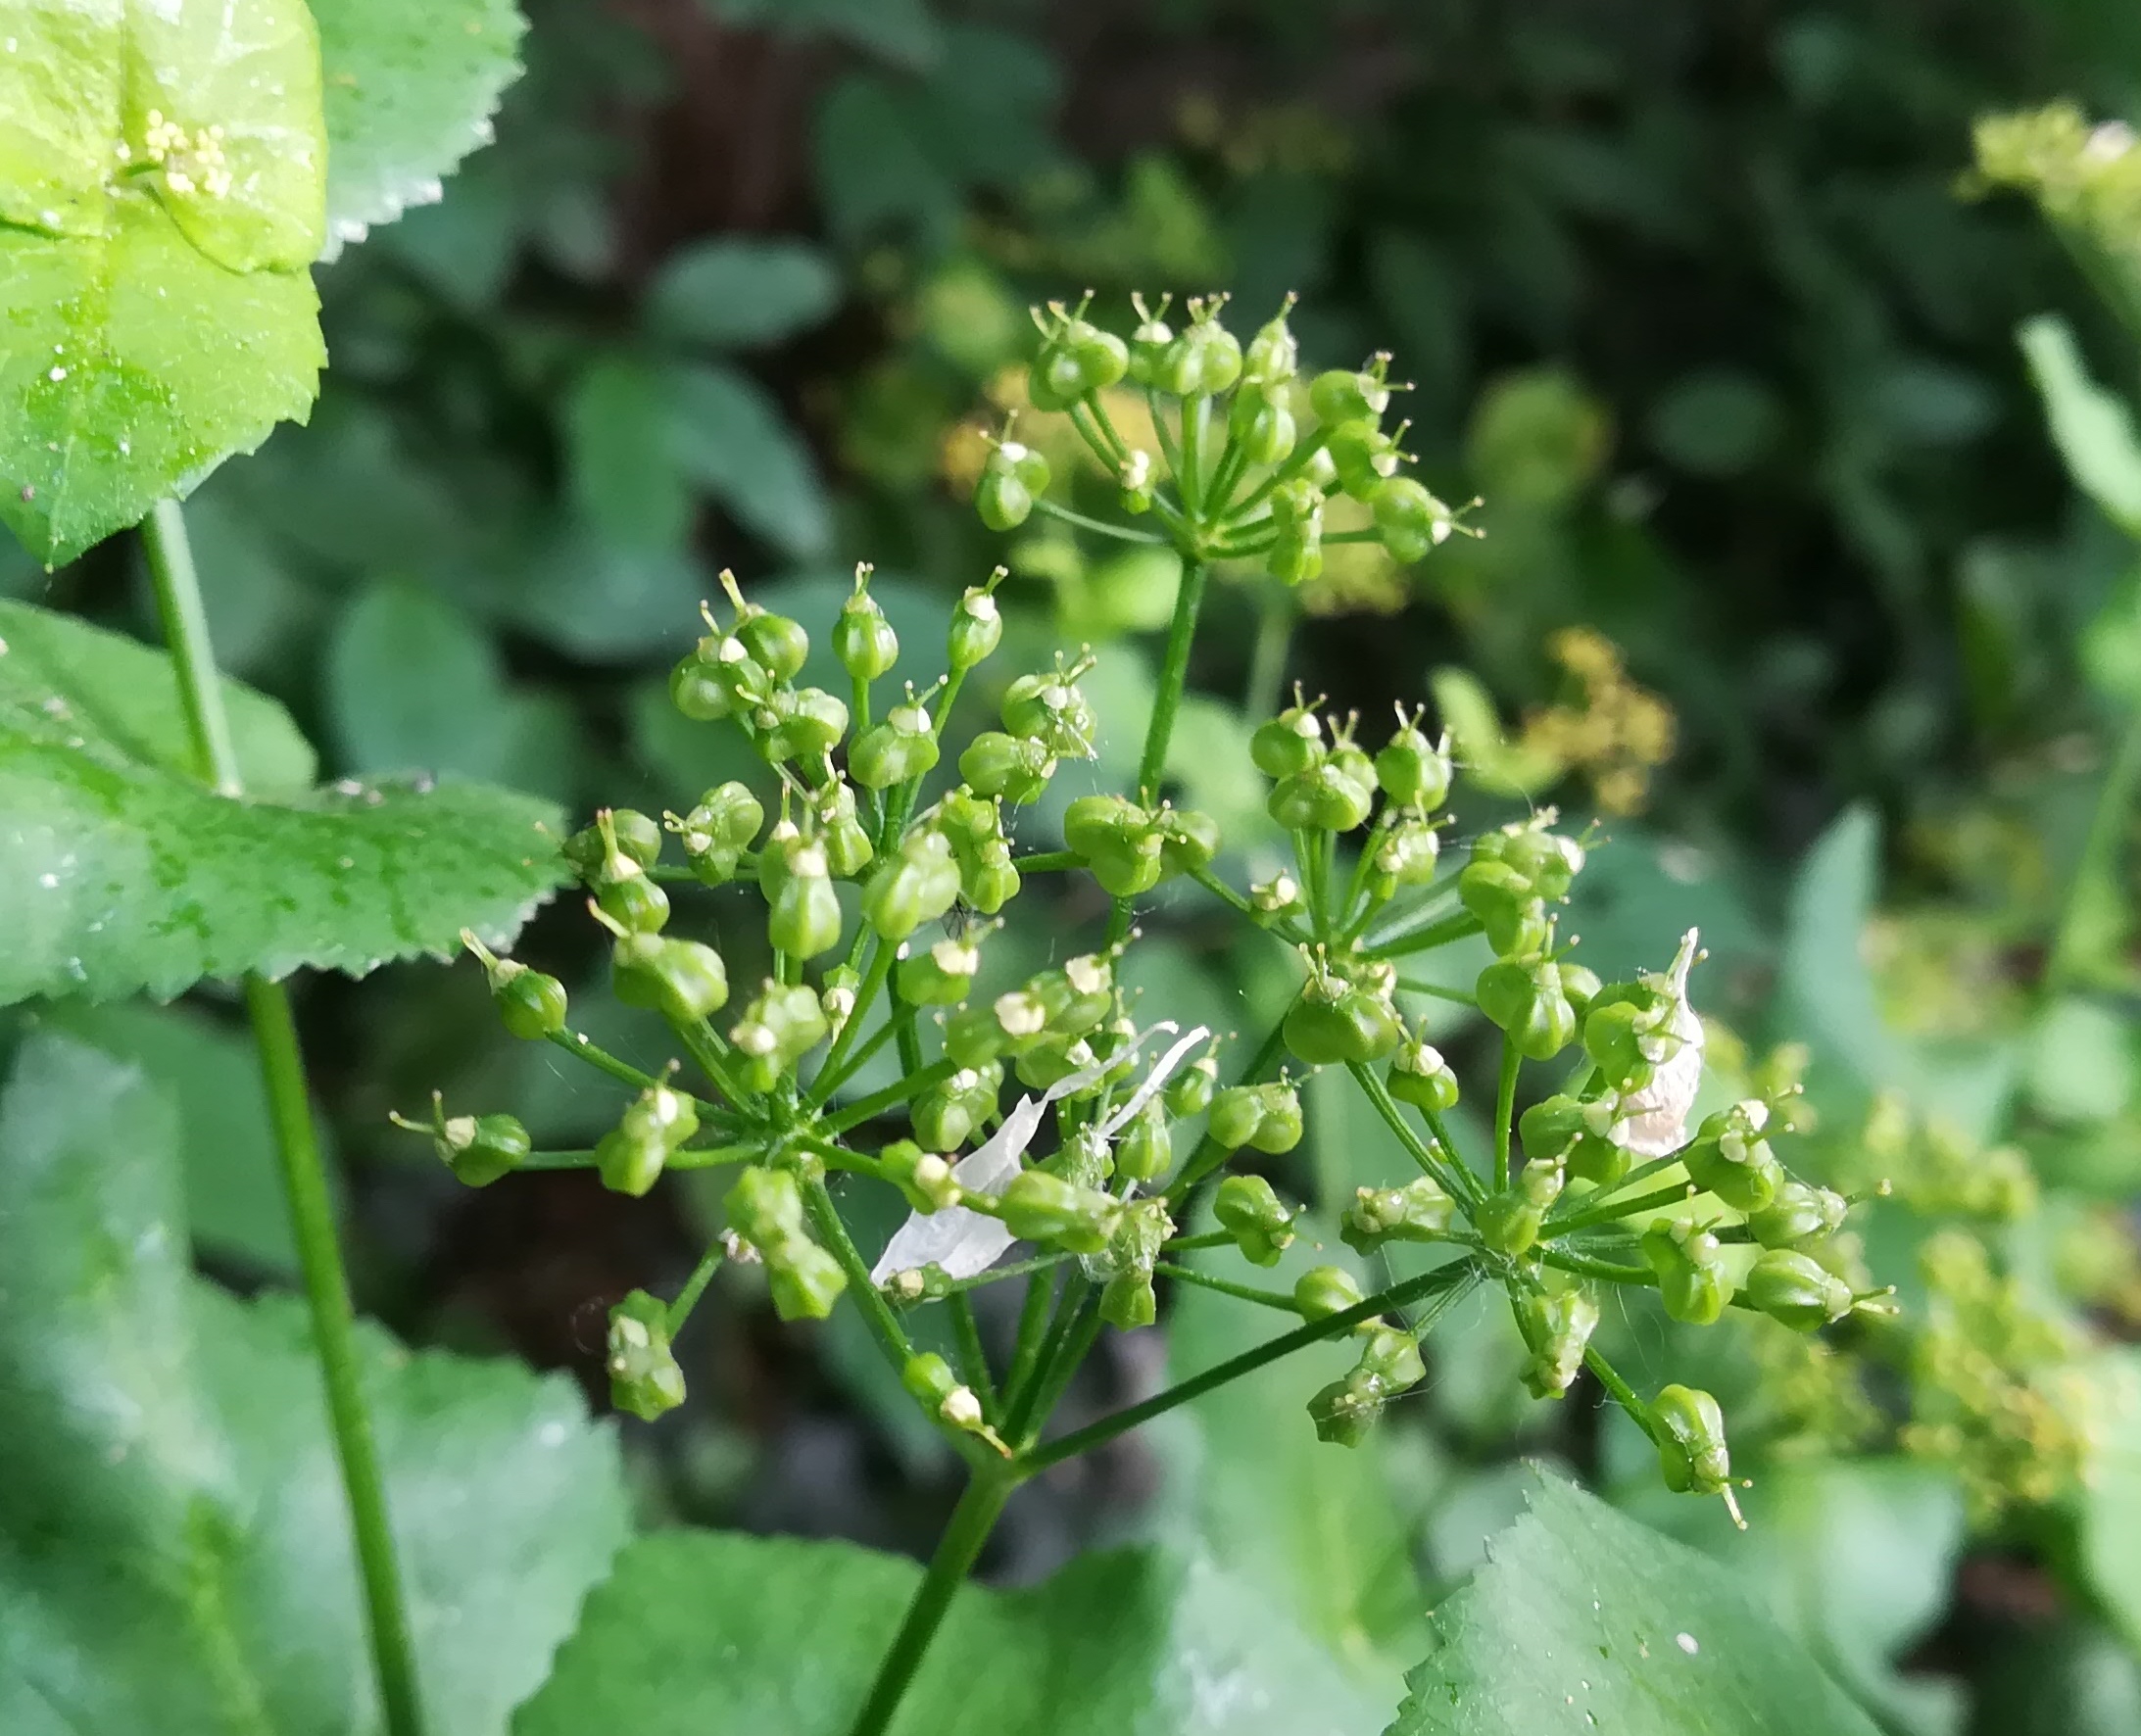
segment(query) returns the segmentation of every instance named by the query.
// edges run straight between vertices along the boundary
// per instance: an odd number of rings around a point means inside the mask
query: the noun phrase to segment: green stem
[[[902,1373],[913,1351],[901,1325],[869,1276],[869,1270],[851,1237],[823,1180],[814,1178],[804,1183],[804,1207],[819,1239],[832,1252],[849,1278],[849,1287],[895,1374]]]
[[[1206,1133],[1163,1196],[1171,1208],[1179,1206],[1197,1182],[1226,1161],[1229,1149]],[[1241,1085],[1257,1084],[1284,1048],[1284,1018],[1283,1014],[1236,1082]]]
[[[1641,1401],[1629,1384],[1597,1349],[1586,1346],[1584,1357],[1585,1364],[1629,1416],[1641,1427],[1646,1436],[1656,1439],[1656,1430],[1652,1423],[1650,1408]]]
[[[2134,805],[2137,786],[2141,786],[2141,711],[2137,711],[2122,735],[2104,779],[2081,852],[2064,901],[2060,922],[2043,977],[2041,994],[2048,1000],[2071,981],[2086,943],[2090,909],[2089,889],[2110,875],[2122,829]]]
[[[955,1355],[962,1380],[976,1395],[983,1408],[985,1421],[994,1423],[998,1419],[999,1408],[997,1392],[979,1328],[979,1325],[969,1292],[954,1291],[948,1300],[952,1323]]]
[[[1030,1379],[1050,1316],[1055,1290],[1054,1261],[1049,1261],[1049,1269],[1037,1271],[1029,1280],[1022,1304],[1012,1356],[1004,1383],[1006,1392],[1020,1392]]]
[[[725,1246],[717,1240],[706,1252],[685,1284],[667,1310],[667,1328],[672,1340],[684,1326],[714,1274],[725,1258]]]
[[[898,947],[879,937],[873,937],[873,951],[858,983],[850,1015],[827,1054],[811,1091],[803,1098],[804,1109],[813,1111],[828,1099],[846,1076],[840,1067],[861,1032],[868,1011],[887,981],[895,963]]]
[[[1084,859],[1076,851],[1066,850],[1040,852],[1013,859],[1013,866],[1021,875],[1071,870],[1084,866]]]
[[[1192,1284],[1247,1302],[1297,1315],[1299,1311],[1291,1294],[1234,1282],[1192,1268],[1162,1261],[1153,1263],[1153,1275]]]
[[[851,1729],[851,1736],[883,1736],[891,1721],[953,1598],[979,1557],[1018,1477],[1013,1473],[985,1468],[974,1470],[889,1651],[882,1662],[868,1697]]]
[[[1173,730],[1187,681],[1188,668],[1208,575],[1206,563],[1194,558],[1185,558],[1151,714],[1141,758],[1138,780],[1138,799],[1148,808],[1157,802]],[[1118,898],[1112,909],[1106,942],[1112,946],[1128,937],[1135,905],[1131,898]]]
[[[1610,1207],[1581,1214],[1548,1228],[1545,1233],[1556,1238],[1603,1224],[1620,1221],[1638,1213],[1681,1202],[1688,1197],[1693,1184],[1687,1181],[1635,1198],[1622,1201]]]
[[[414,1652],[376,1451],[361,1384],[352,1304],[307,1090],[302,1055],[287,993],[280,985],[248,976],[243,989],[258,1050],[287,1204],[308,1298],[312,1328],[365,1596],[367,1634],[388,1736],[420,1736],[423,1726]],[[176,674],[197,772],[219,794],[236,797],[243,789],[181,508],[175,501],[158,503],[142,529],[163,630]]]
[[[1498,1081],[1494,1132],[1494,1179],[1497,1191],[1509,1188],[1511,1176],[1511,1153],[1515,1093],[1523,1058],[1512,1037],[1505,1033]]]
[[[957,1064],[947,1057],[867,1097],[859,1099],[836,1115],[827,1117],[819,1124],[825,1133],[836,1135],[867,1122],[888,1109],[894,1108],[937,1085],[957,1071]],[[911,1034],[911,1024],[901,1028]]]
[[[1046,499],[1036,499],[1034,504],[1037,508],[1057,519],[1096,534],[1127,542],[1151,546],[1162,546],[1168,540],[1153,534],[1112,524],[1061,506]]]
[[[1477,1005],[1476,997],[1471,991],[1414,980],[1399,978],[1394,986],[1396,991],[1427,996],[1470,1007]]]
[[[1465,911],[1397,939],[1371,945],[1363,949],[1362,956],[1371,960],[1395,958],[1435,948],[1480,933],[1483,928],[1478,918]]]
[[[1340,1335],[1385,1313],[1430,1297],[1446,1298],[1425,1321],[1422,1329],[1481,1278],[1481,1268],[1470,1259],[1454,1262],[1388,1288],[1348,1309],[1308,1324],[1135,1404],[1022,1456],[1021,1469],[1028,1476],[1103,1444],[1156,1417],[1250,1374],[1308,1345]]]
[[[1004,1437],[1016,1445],[1036,1419],[1046,1420],[1038,1402],[1050,1381],[1094,1287],[1082,1271],[1074,1268],[1058,1294],[1046,1337],[1022,1384],[1007,1393]]]
[[[1428,1145],[1406,1120],[1382,1080],[1366,1063],[1347,1063],[1348,1068],[1366,1096],[1423,1171],[1453,1198],[1477,1204],[1483,1195],[1470,1170],[1456,1160],[1455,1148],[1442,1141],[1447,1162]],[[1437,1140],[1443,1140],[1438,1122],[1435,1123]]]
[[[1282,695],[1285,669],[1290,646],[1294,609],[1289,591],[1273,581],[1263,590],[1244,692],[1244,713],[1253,723],[1277,712]]]

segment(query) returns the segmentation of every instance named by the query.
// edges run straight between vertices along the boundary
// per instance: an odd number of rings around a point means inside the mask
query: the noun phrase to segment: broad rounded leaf
[[[1875,1726],[1774,1620],[1743,1577],[1647,1528],[1559,1478],[1541,1475],[1527,1515],[1494,1541],[1487,1565],[1430,1616],[1435,1648],[1408,1677],[1411,1693],[1387,1736],[1874,1736]]]
[[[839,301],[839,279],[820,250],[797,239],[722,238],[682,249],[666,262],[650,289],[649,317],[660,335],[720,347],[743,347],[776,342],[821,322]]]
[[[255,448],[279,420],[306,414],[323,359],[308,266],[323,233],[324,150],[316,29],[302,0],[231,0],[216,6],[154,6],[142,0],[98,0],[10,13],[11,52],[0,60],[0,302],[9,340],[0,349],[0,513],[32,553],[54,565],[143,515],[158,499],[187,492],[225,456]]]
[[[809,452],[763,390],[749,377],[729,369],[706,367],[682,370],[674,378],[672,436],[675,460],[685,475],[710,492],[729,514],[750,531],[793,556],[823,555],[833,538],[829,509]]]
[[[63,634],[43,612],[16,603],[1,618],[15,634],[0,660],[0,905],[11,917],[0,937],[0,1005],[35,994],[79,993],[96,1000],[144,990],[166,999],[205,977],[280,976],[302,965],[363,972],[391,957],[449,951],[462,927],[505,939],[563,877],[548,803],[484,785],[413,781],[294,790],[284,781],[241,800],[213,794],[170,763],[184,727],[167,684],[160,721],[145,693],[126,733],[103,709],[125,670],[162,657],[79,624]],[[59,638],[72,659],[49,660],[38,651]],[[243,712],[256,723],[270,702],[256,697]],[[162,745],[143,755],[138,739]]]
[[[245,1305],[191,1278],[174,1157],[172,1111],[136,1071],[71,1037],[43,1032],[22,1042],[0,1098],[0,1254],[10,1304],[0,1312],[0,1411],[9,1422],[9,1475],[0,1481],[0,1728],[13,1736],[360,1736],[378,1727],[349,1534],[303,1307],[285,1296]],[[408,1352],[366,1327],[359,1345],[433,1736],[502,1736],[511,1708],[538,1683],[586,1588],[601,1575],[627,1528],[614,1443],[562,1377],[539,1378],[514,1364]]]
[[[517,47],[526,24],[511,0],[313,0],[324,72],[325,125],[330,148],[327,184],[328,257],[408,209],[439,200],[442,180],[471,151],[491,140],[490,119],[504,90],[520,73]]]
[[[892,1736],[989,1736],[1046,1731],[1048,1736],[1372,1736],[1383,1715],[1329,1660],[1214,1567],[1143,1550],[1087,1556],[1036,1589],[999,1595],[971,1585],[959,1592],[892,1726]],[[757,1731],[789,1736],[846,1736],[921,1573],[915,1563],[848,1545],[671,1531],[628,1546],[609,1580],[589,1597],[579,1631],[560,1650],[555,1674],[514,1718],[514,1736],[586,1736],[594,1730],[663,1736]]]

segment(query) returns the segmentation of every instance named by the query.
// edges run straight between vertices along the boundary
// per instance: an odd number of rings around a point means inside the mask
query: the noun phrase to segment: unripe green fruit
[[[1334,428],[1325,446],[1342,489],[1350,498],[1367,503],[1387,481],[1395,477],[1401,459],[1393,441],[1368,420],[1358,418]]]
[[[1403,1038],[1403,1029],[1387,999],[1336,977],[1312,977],[1286,1016],[1282,1032],[1289,1050],[1311,1066],[1368,1063],[1390,1054]]]
[[[1382,786],[1392,801],[1432,811],[1445,800],[1452,781],[1452,765],[1446,749],[1432,744],[1415,723],[1403,723],[1376,757],[1376,770]]]
[[[955,674],[970,670],[995,652],[1002,637],[1002,616],[992,593],[977,587],[966,590],[954,611],[949,631],[948,651],[949,670]]]
[[[1403,1043],[1392,1056],[1387,1084],[1393,1098],[1437,1114],[1452,1108],[1459,1099],[1459,1081],[1439,1050],[1422,1041],[1416,1040]]]
[[[1167,1127],[1166,1113],[1159,1098],[1152,1099],[1121,1130],[1113,1152],[1117,1176],[1142,1183],[1154,1181],[1167,1173],[1173,1162],[1173,1149]]]
[[[1294,1240],[1293,1214],[1288,1211],[1264,1178],[1247,1175],[1230,1175],[1220,1183],[1213,1200],[1214,1215],[1249,1262],[1266,1268],[1277,1264],[1284,1250]]]
[[[671,1351],[667,1307],[644,1290],[634,1290],[609,1311],[607,1360],[612,1406],[649,1422],[681,1405],[686,1395],[682,1372]]]
[[[1445,1238],[1454,1206],[1446,1192],[1430,1178],[1422,1175],[1399,1186],[1377,1188],[1361,1186],[1340,1219],[1340,1237],[1357,1252],[1367,1254],[1388,1241],[1430,1242]]]
[[[1179,1119],[1193,1116],[1209,1108],[1216,1092],[1217,1061],[1208,1053],[1176,1074],[1163,1088],[1163,1100],[1169,1114]]]
[[[1075,1254],[1096,1254],[1102,1251],[1121,1208],[1106,1193],[1066,1181],[1041,1169],[1024,1170],[1005,1186],[999,1200],[1001,1222],[1020,1239],[1053,1244]]]
[[[1597,1302],[1581,1290],[1571,1289],[1544,1296],[1525,1291],[1515,1302],[1530,1354],[1520,1375],[1535,1399],[1563,1398],[1582,1366],[1584,1351],[1601,1319]]]
[[[1364,824],[1373,806],[1373,790],[1355,781],[1328,759],[1302,773],[1282,779],[1272,790],[1266,806],[1276,822],[1290,831],[1346,832]]]
[[[923,776],[938,763],[940,748],[929,713],[917,704],[895,706],[883,721],[863,733],[850,748],[849,771],[855,783],[878,791]]]
[[[1771,1205],[1784,1180],[1782,1168],[1762,1133],[1768,1115],[1767,1106],[1756,1098],[1707,1117],[1682,1155],[1689,1176],[1695,1184],[1741,1212],[1756,1212]]]
[[[896,665],[899,653],[899,640],[881,606],[859,584],[857,589],[845,603],[833,628],[832,643],[836,656],[852,679],[867,683],[883,677]]]
[[[1373,373],[1354,370],[1329,370],[1317,376],[1310,386],[1311,409],[1324,425],[1331,426],[1352,420],[1379,416],[1387,408],[1388,392],[1381,377]]]
[[[1045,791],[1057,763],[1054,755],[1039,741],[992,731],[979,734],[962,753],[958,763],[962,779],[977,795],[1001,797],[1007,804],[1018,805],[1036,800]]]
[[[1093,709],[1074,680],[1059,671],[1022,676],[1011,683],[1001,703],[1001,715],[1006,731],[1043,742],[1052,754],[1083,758],[1092,756],[1097,724]]]
[[[1375,489],[1369,501],[1385,546],[1394,560],[1405,565],[1419,560],[1448,536],[1452,517],[1445,506],[1416,479],[1408,476],[1392,476]]]
[[[1235,397],[1230,407],[1229,424],[1231,437],[1250,465],[1269,466],[1283,462],[1296,444],[1297,432],[1294,417],[1284,402],[1245,386]]]
[[[665,925],[670,913],[669,901],[663,890],[635,866],[631,872],[608,881],[599,887],[595,895],[598,907],[627,933],[656,934]]]
[[[895,987],[901,1000],[911,1005],[956,1005],[967,998],[980,963],[979,949],[967,942],[946,939],[928,948],[900,958],[895,968]]]
[[[1796,1181],[1784,1181],[1770,1203],[1748,1214],[1747,1225],[1756,1241],[1768,1248],[1791,1248],[1833,1232],[1842,1226],[1848,1207],[1843,1195]]]
[[[849,714],[845,701],[817,687],[777,691],[753,718],[759,730],[756,745],[761,756],[774,765],[800,760],[813,762],[827,756],[848,732]]]
[[[1712,1325],[1721,1317],[1734,1290],[1724,1269],[1717,1236],[1682,1220],[1667,1220],[1654,1223],[1641,1236],[1642,1253],[1659,1279],[1660,1294],[1668,1315],[1685,1325]]]
[[[524,1126],[516,1118],[503,1113],[474,1117],[458,1117],[443,1121],[435,1129],[434,1148],[458,1180],[470,1186],[485,1186],[519,1167],[531,1150],[531,1140]]]
[[[1742,1288],[1746,1299],[1763,1312],[1793,1330],[1812,1331],[1842,1318],[1852,1310],[1853,1296],[1849,1286],[1806,1253],[1787,1249],[1769,1249],[1756,1258]]]
[[[778,951],[804,961],[833,949],[840,942],[842,915],[839,899],[829,879],[823,852],[811,845],[796,854],[812,862],[815,873],[792,873],[782,879],[767,919],[768,942]]]
[[[807,633],[797,620],[761,610],[748,614],[737,623],[736,636],[753,659],[780,682],[792,680],[807,659],[810,645]]]
[[[769,1296],[781,1321],[826,1320],[849,1283],[844,1270],[832,1253],[800,1236],[762,1250],[768,1274]]]
[[[502,1022],[511,1035],[526,1040],[541,1039],[563,1030],[568,1004],[566,992],[560,981],[511,959],[490,960],[486,954],[486,967],[490,990]]]
[[[1662,1477],[1671,1491],[1713,1494],[1725,1491],[1729,1483],[1730,1464],[1721,1408],[1713,1396],[1707,1392],[1672,1383],[1661,1389],[1650,1409],[1657,1430]]]
[[[1258,726],[1250,738],[1250,756],[1260,772],[1273,779],[1289,778],[1310,770],[1324,758],[1323,727],[1311,708],[1296,704]]]
[[[1311,1269],[1296,1280],[1293,1293],[1295,1307],[1305,1322],[1312,1323],[1359,1306],[1366,1298],[1357,1281],[1341,1268],[1328,1265]]]

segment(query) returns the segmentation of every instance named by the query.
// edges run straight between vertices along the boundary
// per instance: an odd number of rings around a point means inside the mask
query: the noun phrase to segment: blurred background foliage
[[[1862,1257],[1910,1313],[1848,1359],[1757,1321],[1667,1347],[1654,1314],[1612,1323],[1622,1354],[1714,1387],[1757,1484],[1746,1540],[1654,1492],[1640,1442],[1585,1396],[1543,1410],[1517,1396],[1515,1334],[1483,1314],[1444,1332],[1425,1395],[1364,1454],[1317,1447],[1298,1407],[1325,1373],[1288,1365],[1022,1496],[992,1567],[1025,1577],[1090,1539],[1193,1524],[1372,1672],[1406,1655],[1422,1595],[1466,1569],[1518,1496],[1517,1455],[1546,1454],[1739,1563],[1897,1732],[2141,1733],[2141,1278],[2131,1217],[2141,1167],[2131,843],[2141,597],[2115,486],[2073,487],[2030,378],[2072,406],[2090,374],[2131,394],[2141,273],[2057,186],[2039,188],[2057,221],[1969,176],[1976,117],[2070,97],[2095,117],[2141,110],[2141,12],[2104,0],[1877,0],[1860,7],[1430,0],[534,0],[526,75],[448,193],[320,271],[333,367],[314,418],[208,482],[191,517],[219,649],[230,668],[292,704],[338,771],[456,770],[589,805],[682,806],[731,765],[666,704],[664,674],[725,564],[757,602],[823,623],[861,558],[902,638],[930,645],[958,590],[1008,563],[1006,679],[1066,640],[1100,651],[1092,697],[1114,730],[1086,787],[1123,781],[1176,574],[1050,525],[992,537],[965,503],[989,432],[1018,408],[1035,298],[1230,289],[1252,323],[1291,289],[1306,360],[1325,365],[1389,347],[1427,479],[1480,528],[1408,572],[1356,549],[1297,597],[1241,571],[1214,601],[1174,772],[1251,866],[1269,836],[1242,725],[1295,679],[1370,715],[1430,695],[1485,787],[1604,819],[1576,924],[1601,973],[1664,963],[1681,927],[1702,926],[1719,1101],[1763,1069],[1804,1070],[1819,1171],[1899,1195],[1869,1221]],[[307,988],[305,1022],[368,1304],[414,1337],[509,1347],[596,1382],[606,1305],[690,1269],[706,1203],[682,1189],[631,1206],[562,1174],[468,1195],[384,1123],[443,1082],[456,1104],[513,1105],[543,1143],[584,1140],[616,1105],[496,1033],[476,971],[413,968]],[[949,1498],[949,1456],[881,1390],[851,1311],[820,1336],[776,1327],[742,1275],[685,1349],[693,1403],[632,1440],[647,1513],[922,1544]],[[182,1093],[202,1261],[242,1285],[288,1266],[244,1048],[205,1000],[78,1015]],[[1286,965],[1191,897],[1154,914],[1143,961],[1149,1005],[1233,1030],[1276,1015]],[[1306,1158],[1281,1180],[1321,1206],[1406,1167],[1343,1093],[1317,1091]],[[1225,1355],[1260,1326],[1194,1292],[1104,1371],[1124,1390]],[[124,539],[49,578],[7,547],[0,588],[141,626],[146,586]],[[568,909],[542,917],[526,949],[597,968],[592,931]],[[1061,448],[1063,504],[1110,493]],[[1021,842],[1045,849],[1071,776]],[[1441,1006],[1454,1054],[1477,1039]]]

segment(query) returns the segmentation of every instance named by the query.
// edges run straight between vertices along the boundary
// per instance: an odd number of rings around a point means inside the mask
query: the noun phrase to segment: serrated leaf
[[[730,369],[706,367],[682,370],[673,380],[672,451],[684,474],[710,492],[737,522],[791,555],[808,557],[822,555],[831,543],[830,512],[809,452],[785,421],[775,404],[754,381]]]
[[[17,1736],[356,1736],[377,1725],[349,1533],[303,1307],[284,1296],[245,1305],[190,1277],[173,1157],[171,1110],[136,1071],[71,1037],[39,1032],[20,1044],[0,1101],[0,1265],[10,1301],[0,1313],[0,1411],[9,1421],[9,1476],[0,1483],[0,1728]],[[511,1706],[537,1683],[585,1588],[601,1575],[627,1525],[613,1441],[561,1377],[537,1378],[515,1364],[408,1353],[369,1327],[358,1339],[434,1736],[500,1736]]]
[[[491,118],[504,91],[521,72],[516,50],[526,25],[512,0],[314,0],[324,78],[324,118],[329,146],[326,259],[407,209],[439,200],[442,180],[471,151],[491,141]]]
[[[894,1736],[987,1736],[1045,1731],[1050,1736],[1371,1736],[1382,1714],[1334,1665],[1237,1583],[1207,1564],[1142,1550],[1088,1556],[1036,1589],[999,1595],[971,1585],[959,1591],[891,1727]],[[560,1648],[554,1675],[514,1718],[514,1736],[585,1736],[592,1730],[630,1730],[637,1736],[701,1736],[709,1731],[764,1731],[786,1736],[846,1736],[921,1572],[915,1563],[848,1545],[672,1531],[630,1545],[609,1580],[590,1597],[578,1632]]]
[[[233,0],[221,6],[173,7],[105,0],[96,6],[39,7],[9,18],[16,47],[0,67],[0,513],[34,555],[54,565],[141,517],[158,499],[186,492],[227,455],[255,448],[279,420],[306,414],[323,359],[308,266],[323,232],[324,150],[316,30],[301,0]]]
[[[0,659],[0,901],[11,919],[0,935],[0,1005],[35,994],[78,993],[97,1000],[144,990],[166,999],[205,977],[280,976],[302,965],[365,972],[388,958],[448,951],[463,926],[505,939],[562,878],[547,802],[478,784],[342,784],[308,792],[279,776],[243,800],[214,795],[171,764],[185,732],[168,671],[121,710],[110,696],[160,654],[19,603],[4,605],[10,648]],[[254,695],[241,710],[240,732],[255,759],[290,726],[270,701]]]
[[[1739,1575],[1629,1519],[1559,1478],[1540,1475],[1533,1492],[1531,1511],[1495,1540],[1487,1565],[1429,1617],[1435,1647],[1408,1678],[1412,1690],[1387,1736],[1874,1736],[1875,1726],[1771,1617]]]
[[[648,319],[658,335],[717,347],[748,347],[774,343],[821,322],[839,301],[839,278],[820,250],[801,240],[725,237],[689,246],[670,256],[649,289]]]

